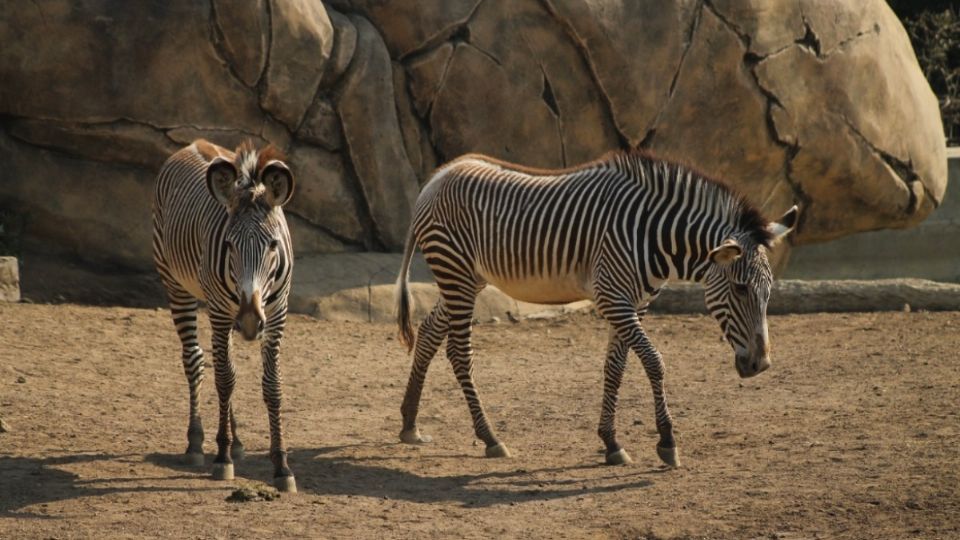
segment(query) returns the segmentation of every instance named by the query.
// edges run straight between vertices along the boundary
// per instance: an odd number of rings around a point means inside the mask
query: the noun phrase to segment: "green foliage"
[[[952,7],[941,11],[920,11],[903,19],[903,23],[911,39],[917,58],[925,76],[939,100],[944,129],[950,144],[957,144],[960,140],[960,15]]]

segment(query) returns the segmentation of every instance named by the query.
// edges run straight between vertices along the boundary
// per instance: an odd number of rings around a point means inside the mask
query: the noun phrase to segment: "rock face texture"
[[[690,165],[734,185],[773,218],[794,203],[802,205],[801,224],[792,242],[813,243],[872,229],[908,227],[921,221],[941,202],[947,182],[944,140],[936,100],[920,71],[904,29],[883,0],[425,0],[414,1],[344,0],[175,1],[144,5],[117,0],[3,2],[0,16],[0,208],[22,213],[28,222],[26,245],[92,261],[146,269],[151,267],[149,218],[154,175],[167,155],[199,136],[230,147],[247,138],[286,150],[299,186],[288,211],[299,254],[400,249],[419,187],[437,164],[468,151],[535,166],[558,167],[589,160],[610,150],[638,146]]]

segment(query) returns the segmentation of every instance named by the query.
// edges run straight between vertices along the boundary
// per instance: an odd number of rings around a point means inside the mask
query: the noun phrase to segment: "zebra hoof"
[[[490,458],[508,458],[512,456],[506,446],[502,443],[498,443],[495,445],[486,447],[485,452],[485,457]]]
[[[658,455],[663,462],[671,467],[676,468],[680,467],[679,456],[677,447],[662,447],[657,444],[656,449]]]
[[[214,463],[212,475],[214,480],[234,480],[234,467],[233,463]]]
[[[188,452],[184,454],[184,461],[187,466],[194,467],[200,467],[204,466],[205,462],[205,458],[203,453]]]
[[[606,455],[606,464],[611,465],[624,465],[632,463],[632,459],[625,449],[621,448],[621,449],[615,452]]]
[[[231,458],[234,460],[242,460],[245,456],[245,450],[243,445],[233,444],[231,448]]]
[[[285,476],[275,477],[273,480],[274,487],[279,491],[285,493],[297,493],[295,477],[291,475],[292,476]]]
[[[400,441],[407,444],[422,444],[432,442],[432,437],[428,436],[422,436],[420,433],[418,428],[411,428],[413,429],[405,430],[400,432]]]

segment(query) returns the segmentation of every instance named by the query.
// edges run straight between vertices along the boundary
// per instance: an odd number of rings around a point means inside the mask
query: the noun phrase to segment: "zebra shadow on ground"
[[[356,457],[336,455],[350,446],[337,446],[314,449],[292,450],[288,456],[301,493],[337,496],[365,496],[422,503],[457,502],[467,507],[481,507],[586,496],[635,488],[647,488],[654,484],[652,477],[662,473],[665,469],[611,468],[608,474],[576,474],[577,470],[584,472],[607,467],[599,464],[537,469],[526,469],[519,465],[515,470],[444,476],[421,475],[382,463],[386,461],[397,462],[396,453],[384,452],[384,457]],[[237,467],[238,476],[270,483],[273,469],[266,453],[250,453]],[[462,460],[464,472],[471,468],[470,461],[484,458],[469,456],[443,455],[438,457]],[[562,478],[541,478],[562,472]],[[428,458],[432,456],[419,456],[410,459]],[[360,446],[385,446],[364,444]]]
[[[56,516],[49,516],[43,513],[43,509],[23,511],[24,508],[63,500],[120,493],[198,491],[194,488],[142,485],[146,482],[196,478],[196,475],[165,476],[153,478],[140,476],[123,477],[119,476],[99,475],[95,478],[81,478],[76,474],[63,469],[76,464],[96,462],[129,462],[133,466],[142,462],[142,454],[119,455],[100,453],[80,453],[80,454],[43,458],[0,456],[0,518],[37,519],[61,519]]]

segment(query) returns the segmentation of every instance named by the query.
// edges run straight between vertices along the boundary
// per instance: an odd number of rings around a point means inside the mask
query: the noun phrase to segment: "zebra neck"
[[[725,239],[737,235],[735,226],[736,218],[724,205],[710,205],[705,209],[683,209],[680,204],[668,206],[655,214],[660,214],[660,219],[648,230],[646,240],[648,247],[648,267],[651,277],[661,280],[675,280],[693,282],[702,282],[710,265],[709,253]]]

